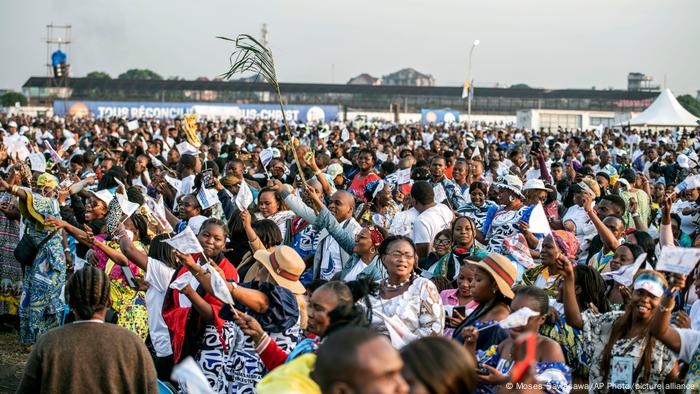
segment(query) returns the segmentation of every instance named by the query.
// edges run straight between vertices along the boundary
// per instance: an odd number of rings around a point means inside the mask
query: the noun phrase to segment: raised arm
[[[685,277],[678,275],[674,275],[670,287],[663,295],[658,306],[655,310],[654,314],[650,323],[650,333],[668,347],[675,353],[679,353],[681,349],[681,338],[677,329],[673,327],[669,324],[670,316],[675,304],[675,295],[676,291],[685,287]]]
[[[261,314],[266,312],[269,308],[269,298],[263,292],[231,284],[227,282],[227,287],[233,298],[237,301],[245,305],[253,311]],[[184,254],[178,251],[175,251],[176,256],[181,263],[193,274],[207,293],[214,295],[213,288],[211,284],[211,276],[210,272],[205,272],[202,268],[190,255]],[[210,261],[210,266],[214,268],[218,274],[225,278],[224,272],[221,269],[215,262]]]
[[[333,188],[328,181],[321,170],[320,170],[315,161],[315,157],[313,152],[309,152],[307,158],[304,158],[307,164],[314,172],[314,174],[321,185],[324,193],[326,196],[330,196],[334,192]]]
[[[563,302],[567,324],[574,328],[581,329],[583,328],[583,321],[575,292],[574,275],[573,267],[570,261],[562,254],[557,261],[557,267],[560,274],[564,279],[563,292]]]
[[[148,262],[148,257],[146,253],[138,249],[129,238],[125,236],[121,236],[119,240],[121,252],[132,262],[145,272],[147,270]]]
[[[584,209],[594,225],[600,236],[601,241],[608,247],[608,250],[615,251],[620,244],[619,240],[615,237],[613,233],[600,219],[595,211],[592,207],[592,197],[589,193],[584,193]]]
[[[671,223],[671,216],[672,198],[667,196],[664,201],[662,208],[662,215],[660,229],[660,238],[659,242],[661,247],[668,246],[674,246],[674,240]]]

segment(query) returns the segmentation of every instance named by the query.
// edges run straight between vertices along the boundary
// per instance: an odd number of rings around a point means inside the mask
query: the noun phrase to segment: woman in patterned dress
[[[59,204],[56,198],[56,191],[58,187],[58,180],[52,175],[46,173],[39,176],[36,186],[39,192],[33,192],[15,185],[10,185],[4,180],[0,179],[0,190],[9,191],[19,198],[19,208],[26,226],[26,232],[23,236],[30,237],[36,246],[49,236],[49,238],[38,251],[33,263],[25,269],[22,292],[19,309],[20,323],[20,343],[26,346],[34,344],[39,336],[50,329],[58,326],[65,307],[62,292],[66,278],[66,258],[63,246],[61,231],[56,231],[45,222],[48,217],[60,215]]]
[[[22,271],[21,266],[14,256],[14,250],[19,242],[20,234],[20,226],[19,222],[20,216],[17,198],[9,192],[0,192],[0,239],[4,240],[0,246],[0,317],[3,323],[14,326],[17,322],[19,303],[22,290]],[[30,188],[31,178],[31,172],[25,164],[17,164],[8,170],[8,185],[19,185]]]

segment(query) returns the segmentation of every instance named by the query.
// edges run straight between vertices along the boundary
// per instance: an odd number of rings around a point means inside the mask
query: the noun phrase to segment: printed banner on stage
[[[114,117],[120,117],[133,119],[140,118],[180,118],[187,114],[195,113],[205,118],[268,119],[282,121],[282,111],[277,104],[242,104],[179,102],[132,102],[110,101],[69,101],[55,100],[54,105],[54,113],[59,116],[71,115],[81,117],[91,116],[99,118]],[[285,114],[289,122],[325,122],[337,120],[340,107],[332,105],[286,105]]]

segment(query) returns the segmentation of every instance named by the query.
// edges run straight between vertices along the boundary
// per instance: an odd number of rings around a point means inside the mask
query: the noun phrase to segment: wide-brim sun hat
[[[254,258],[264,266],[271,275],[277,284],[289,290],[296,295],[305,294],[306,290],[299,280],[306,267],[303,260],[295,250],[286,245],[276,246],[272,253],[262,249],[255,252]]]
[[[543,191],[550,192],[553,190],[550,188],[546,187],[545,183],[540,179],[529,179],[524,185],[522,189],[523,193],[524,192],[528,190],[541,190]]]
[[[491,253],[478,262],[469,262],[474,266],[479,267],[487,271],[492,277],[496,283],[500,292],[506,297],[513,300],[514,296],[512,288],[515,283],[518,272],[516,267],[512,261],[503,255],[495,253]]]
[[[499,188],[506,189],[511,191],[521,198],[524,198],[524,195],[522,194],[523,184],[521,179],[514,175],[508,174],[499,178],[498,181],[493,185]]]

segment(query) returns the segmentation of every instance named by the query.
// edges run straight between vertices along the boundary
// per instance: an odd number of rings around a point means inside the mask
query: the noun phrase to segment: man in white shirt
[[[433,188],[428,182],[421,181],[414,184],[411,190],[411,196],[414,201],[414,207],[419,214],[417,219],[414,224],[413,239],[416,245],[416,250],[419,257],[423,257],[427,256],[435,236],[444,229],[449,227],[454,217],[454,213],[448,207],[443,204],[435,203]]]

